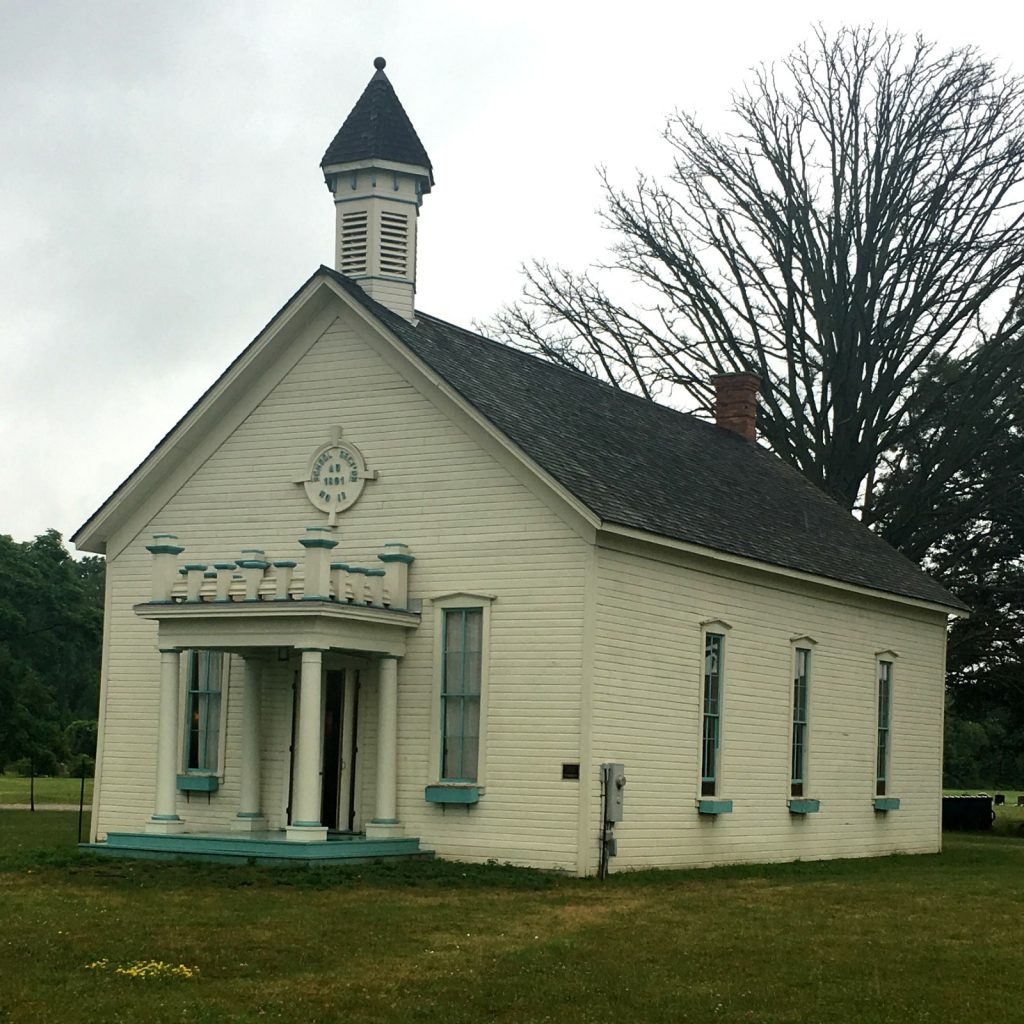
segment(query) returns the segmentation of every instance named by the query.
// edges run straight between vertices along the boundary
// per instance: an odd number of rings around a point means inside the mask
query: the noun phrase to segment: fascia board
[[[601,520],[595,513],[524,452],[458,391],[409,348],[368,310],[350,296],[335,282],[327,278],[325,282],[389,347],[420,378],[418,390],[431,399],[430,388],[440,394],[474,424],[477,429],[520,465],[562,504],[568,507],[576,517],[584,521],[590,534],[600,526]],[[593,542],[593,536],[587,536],[588,541]],[[429,384],[429,389],[423,387],[423,383]]]
[[[70,539],[79,550],[106,555],[108,540],[133,513],[144,504],[159,483],[165,480],[206,437],[208,424],[222,421],[225,411],[237,403],[242,390],[276,358],[279,349],[315,320],[336,293],[335,289],[326,289],[324,280],[314,274],[261,332],[237,357],[133,471],[75,533]]]
[[[599,529],[598,536],[599,545],[603,535],[609,538],[618,538],[684,553],[774,576],[823,587],[874,600],[890,602],[913,608],[959,618],[968,618],[970,613],[957,608],[846,582],[745,557],[615,524],[604,522]]]

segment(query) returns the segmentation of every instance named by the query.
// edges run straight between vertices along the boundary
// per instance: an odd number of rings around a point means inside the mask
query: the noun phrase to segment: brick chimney
[[[715,404],[715,425],[734,432],[750,442],[756,440],[756,418],[760,379],[756,374],[749,372],[735,372],[717,375],[711,379],[716,389]]]

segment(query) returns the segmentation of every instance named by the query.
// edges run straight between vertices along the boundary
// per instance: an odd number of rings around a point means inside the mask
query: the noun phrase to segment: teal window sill
[[[797,798],[793,798],[788,801],[789,813],[796,815],[803,815],[811,813],[817,813],[820,809],[820,801],[816,799]]]
[[[891,797],[876,797],[873,801],[874,810],[886,812],[900,809],[900,799]]]
[[[471,805],[478,803],[480,796],[480,787],[476,785],[452,785],[440,784],[425,787],[424,795],[426,801],[431,803]]]
[[[712,816],[727,813],[733,812],[733,804],[732,800],[715,799],[709,799],[703,798],[698,800],[697,807],[699,814]]]
[[[219,790],[219,779],[217,775],[201,774],[185,774],[177,776],[177,789],[181,791],[210,793]]]

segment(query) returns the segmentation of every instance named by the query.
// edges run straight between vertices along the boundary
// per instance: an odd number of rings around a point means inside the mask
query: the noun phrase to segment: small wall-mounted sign
[[[332,440],[316,449],[310,460],[307,476],[298,482],[303,485],[309,500],[316,508],[328,514],[328,525],[336,525],[337,515],[354,505],[362,493],[366,482],[377,478],[377,472],[367,469],[364,458],[357,446],[347,441],[342,441],[341,427],[335,427]]]

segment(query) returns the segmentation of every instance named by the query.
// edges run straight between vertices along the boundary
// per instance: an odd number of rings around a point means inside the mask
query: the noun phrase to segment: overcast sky
[[[780,58],[810,35],[812,24],[871,23],[923,34],[948,46],[971,43],[1011,67],[1024,68],[1024,13],[1011,3],[861,2],[692,3],[439,0],[351,0],[115,2],[104,0],[0,0],[0,532],[25,540],[51,526],[69,536],[117,486],[317,266],[332,260],[334,210],[318,166],[324,150],[373,73],[372,58],[385,56],[388,75],[431,157],[437,183],[420,212],[417,306],[459,324],[485,319],[520,292],[519,264],[537,256],[578,268],[599,257],[606,241],[594,213],[601,201],[595,167],[607,164],[614,180],[627,184],[637,168],[660,173],[670,160],[659,132],[673,108],[689,108],[713,125],[754,64]]]

